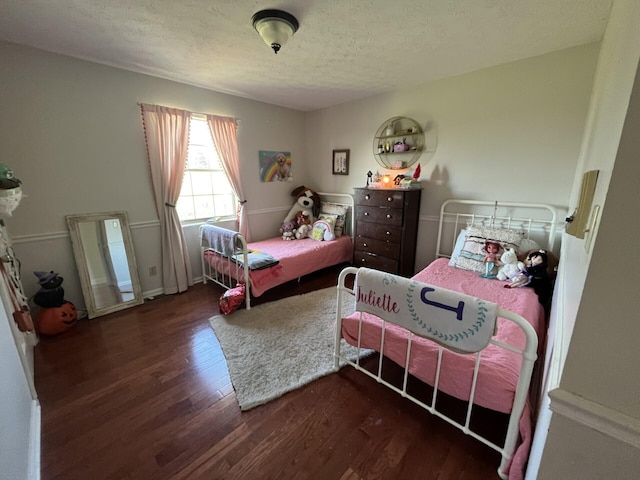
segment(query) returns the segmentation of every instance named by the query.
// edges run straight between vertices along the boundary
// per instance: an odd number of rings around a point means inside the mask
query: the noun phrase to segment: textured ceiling
[[[269,3],[253,0],[0,0],[0,39],[252,99],[305,111],[321,108],[549,52],[601,40],[613,0],[278,0]],[[293,14],[300,22],[300,29],[276,56],[251,26],[252,14],[266,8],[278,8]]]

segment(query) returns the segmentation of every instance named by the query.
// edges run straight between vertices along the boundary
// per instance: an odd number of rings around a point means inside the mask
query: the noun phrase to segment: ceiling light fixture
[[[298,30],[299,24],[296,18],[292,15],[286,12],[279,10],[270,9],[260,11],[254,14],[252,18],[252,22],[253,26],[267,44],[274,50],[276,55],[283,45],[284,46],[291,36]]]

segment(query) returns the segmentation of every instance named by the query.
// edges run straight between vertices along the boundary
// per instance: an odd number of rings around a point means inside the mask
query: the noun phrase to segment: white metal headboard
[[[320,197],[321,197],[321,201],[333,203],[347,207],[348,211],[348,224],[349,228],[348,235],[353,238],[355,231],[354,208],[354,200],[352,195],[343,193],[317,192]]]
[[[554,249],[559,231],[558,219],[559,215],[556,208],[547,204],[452,199],[444,202],[441,206],[436,249],[436,257],[450,257],[460,231],[470,224],[481,225],[492,225],[497,227],[521,230],[525,232],[525,237],[534,240],[542,247],[556,253]]]

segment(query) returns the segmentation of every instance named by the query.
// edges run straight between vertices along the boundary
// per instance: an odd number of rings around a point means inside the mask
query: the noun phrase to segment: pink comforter
[[[538,334],[539,346],[543,344],[545,333],[545,314],[532,288],[506,289],[503,282],[481,278],[478,274],[448,266],[448,259],[438,259],[413,277],[415,280],[457,291],[497,303],[501,307],[519,314],[530,322]],[[515,393],[521,361],[520,356],[502,348],[489,345],[482,353],[482,358],[475,395],[475,403],[494,410],[506,413],[510,412]],[[444,350],[439,385],[440,390],[463,400],[468,400],[475,359],[475,355],[458,354]],[[433,386],[437,359],[438,346],[431,341],[414,336],[409,365],[410,373],[425,382]],[[522,440],[515,452],[510,471],[510,478],[521,478],[528,454],[532,433],[531,410],[528,402],[519,424]],[[405,365],[407,332],[399,327],[387,323],[384,351],[384,355],[400,365]],[[364,319],[361,342],[361,347],[379,350],[381,334],[381,321],[371,314],[363,314]],[[524,346],[524,335],[518,326],[507,320],[499,318],[496,338],[502,342],[520,347]],[[342,333],[347,342],[357,345],[359,313],[355,313],[343,320]]]
[[[249,274],[251,293],[256,298],[269,289],[318,270],[345,262],[351,262],[353,253],[352,241],[349,236],[342,236],[332,241],[319,241],[308,238],[297,240],[285,241],[280,237],[249,243],[247,247],[251,250],[267,253],[279,260],[279,264],[273,267],[257,270],[251,270]],[[204,254],[211,267],[216,267],[216,259],[215,254]]]

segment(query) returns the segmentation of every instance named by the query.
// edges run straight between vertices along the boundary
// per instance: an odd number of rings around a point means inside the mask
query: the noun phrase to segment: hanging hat
[[[14,177],[13,170],[8,166],[4,164],[0,163],[0,188],[5,189],[12,189],[20,186],[22,182],[18,179]]]

